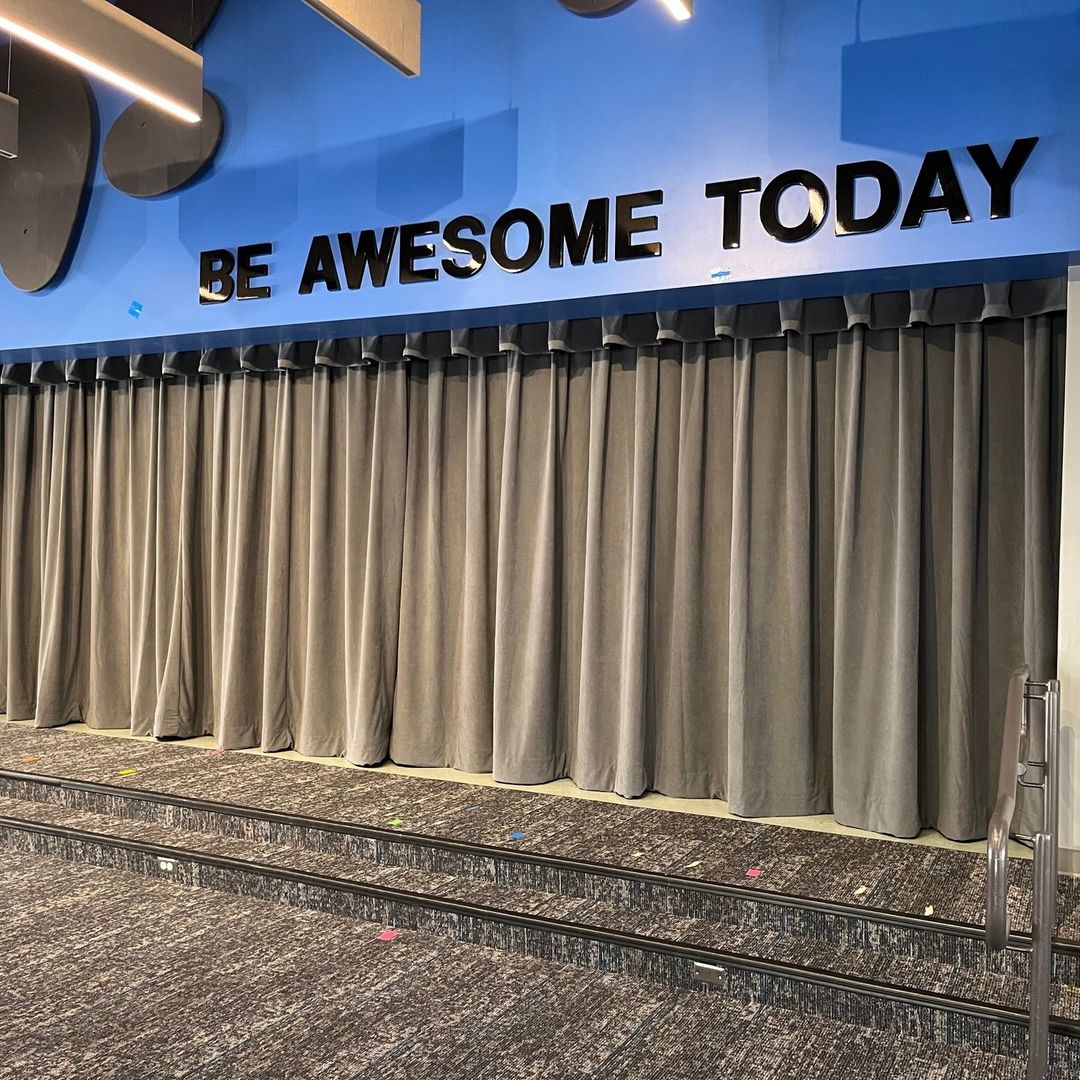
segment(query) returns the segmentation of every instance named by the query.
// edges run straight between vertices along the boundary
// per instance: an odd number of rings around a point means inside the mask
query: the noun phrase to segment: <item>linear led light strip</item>
[[[192,124],[201,122],[202,82],[202,57],[103,0],[0,0],[0,29],[18,39],[111,84],[178,119]],[[176,95],[148,84],[136,74],[159,69],[165,81],[175,83]]]

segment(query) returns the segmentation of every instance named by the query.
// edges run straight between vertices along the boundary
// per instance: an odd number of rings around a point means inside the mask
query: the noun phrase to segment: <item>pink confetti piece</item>
[[[378,935],[377,941],[386,942],[392,942],[399,936],[399,932],[395,930],[386,930]]]
[[[219,758],[224,756],[225,751],[221,748],[215,748],[212,752],[212,756]]]
[[[747,870],[745,876],[754,879],[759,878],[763,872],[760,868],[753,867]]]

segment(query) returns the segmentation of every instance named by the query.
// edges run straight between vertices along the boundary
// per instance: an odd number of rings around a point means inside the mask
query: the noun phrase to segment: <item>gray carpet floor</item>
[[[237,804],[318,818],[670,874],[686,878],[917,915],[931,908],[937,918],[975,926],[983,922],[985,875],[982,855],[637,807],[585,801],[507,789],[481,787],[233,753],[217,754],[209,750],[147,740],[94,739],[90,753],[86,735],[4,724],[0,729],[0,768],[106,783],[123,787]],[[1080,941],[1080,881],[1062,876],[1057,930],[1061,937]],[[1012,897],[1016,930],[1030,926],[1031,871],[1028,860],[1012,860]]]
[[[766,959],[1020,1010],[1028,1008],[1028,979],[993,969],[990,953],[975,954],[962,963],[945,963],[933,956],[898,955],[876,936],[857,942],[837,941],[835,937],[793,932],[790,927],[758,923],[749,925],[704,918],[679,917],[666,912],[618,902],[508,885],[414,867],[385,865],[372,860],[181,829],[162,824],[128,820],[42,802],[31,802],[0,797],[0,817],[59,826],[108,837],[120,837],[156,846],[220,856],[359,883],[367,883],[430,897],[469,902],[495,911],[543,916],[596,929],[620,931],[670,942]],[[1055,987],[1054,1014],[1080,1020],[1080,995],[1072,986]],[[443,932],[455,937],[456,924],[447,922]]]
[[[518,1078],[590,1077],[635,1080],[872,1078],[910,1080],[1019,1080],[1023,1064],[961,1047],[931,1045],[769,1007],[740,1005],[721,995],[697,994],[496,952],[408,930],[384,941],[386,927],[33,855],[0,850],[0,1078],[16,1080],[197,1078],[201,1080],[323,1078],[327,1080],[514,1080]]]

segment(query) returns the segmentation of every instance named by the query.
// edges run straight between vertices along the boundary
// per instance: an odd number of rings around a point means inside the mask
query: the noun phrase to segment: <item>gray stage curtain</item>
[[[525,784],[568,775],[585,788],[725,797],[739,815],[835,814],[843,823],[906,836],[929,824],[958,839],[986,833],[1007,675],[1025,657],[1043,679],[1054,671],[1064,327],[1062,282],[1050,281],[305,345],[3,367],[0,380],[0,711],[50,727],[74,720],[166,737],[214,733],[223,745],[455,767]]]

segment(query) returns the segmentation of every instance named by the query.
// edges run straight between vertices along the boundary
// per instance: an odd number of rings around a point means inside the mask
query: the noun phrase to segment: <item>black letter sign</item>
[[[1009,218],[1012,211],[1012,190],[1019,173],[1027,162],[1038,141],[1038,137],[1029,137],[1016,140],[1003,163],[998,162],[991,147],[986,143],[967,147],[970,156],[988,183],[991,192],[990,215],[992,219]]]
[[[749,177],[740,179],[708,183],[705,188],[706,198],[721,198],[723,202],[723,248],[728,249],[738,249],[741,243],[741,210],[743,194],[761,191],[761,177]]]
[[[252,281],[268,276],[270,268],[264,263],[256,263],[253,259],[272,255],[273,245],[269,243],[240,246],[237,252],[237,265],[236,295],[238,300],[265,299],[271,296],[271,286],[252,286]]]
[[[200,262],[200,285],[199,292],[200,304],[224,303],[232,298],[235,287],[232,275],[235,268],[235,258],[229,249],[217,249],[201,253]]]
[[[952,223],[970,222],[971,218],[961,185],[949,152],[944,150],[926,153],[901,223],[901,229],[920,228],[926,212],[947,211]],[[939,183],[942,193],[935,195],[934,191]]]
[[[373,287],[384,287],[387,280],[394,249],[397,240],[398,228],[393,226],[384,230],[378,243],[374,230],[363,230],[355,241],[351,233],[338,234],[338,244],[345,273],[347,286],[351,290],[361,289],[366,268],[369,273]]]
[[[828,193],[823,181],[813,173],[805,170],[790,170],[775,177],[767,186],[762,196],[759,211],[761,221],[768,233],[776,239],[786,243],[794,243],[808,238],[816,233],[823,223],[828,209]],[[794,226],[786,226],[780,221],[778,210],[781,197],[787,189],[801,185],[808,193],[808,211],[803,221]]]
[[[522,208],[515,208],[506,212],[498,219],[493,227],[490,246],[493,259],[504,270],[510,273],[518,273],[528,270],[538,261],[543,250],[545,234],[543,224],[533,211]],[[528,239],[525,251],[519,258],[512,258],[507,252],[507,237],[512,225],[523,223],[528,231]]]
[[[638,218],[633,217],[634,210],[650,206],[658,206],[663,204],[663,191],[655,190],[616,197],[615,226],[616,230],[615,259],[619,261],[662,256],[662,245],[659,241],[640,244],[633,243],[633,238],[638,232],[654,232],[659,228],[658,219],[655,215]]]
[[[564,254],[568,251],[571,264],[579,267],[586,262],[590,245],[593,249],[593,262],[604,263],[608,258],[608,225],[610,201],[604,197],[587,202],[580,228],[576,224],[572,204],[566,203],[552,205],[550,213],[549,263],[552,268],[564,267]]]
[[[460,279],[466,279],[475,275],[483,268],[487,259],[487,252],[483,242],[463,234],[467,232],[478,237],[486,232],[483,224],[476,216],[464,215],[452,220],[444,231],[443,239],[445,245],[452,254],[469,256],[469,262],[462,264],[453,259],[445,258],[442,263],[444,271],[452,277]]]
[[[894,170],[884,162],[876,159],[838,165],[836,172],[836,222],[835,231],[838,236],[873,232],[884,228],[893,220],[901,202],[901,189],[899,180]],[[861,178],[868,178],[877,181],[879,195],[877,207],[873,212],[862,217],[856,217],[856,181]]]
[[[417,260],[434,258],[436,251],[434,243],[417,243],[419,238],[434,235],[439,231],[439,224],[436,220],[402,226],[400,231],[399,280],[401,284],[408,284],[437,281],[439,274],[438,268],[432,267],[417,267]]]
[[[316,284],[321,283],[331,292],[341,291],[340,277],[329,236],[320,235],[313,238],[299,288],[299,294],[310,294]]]

